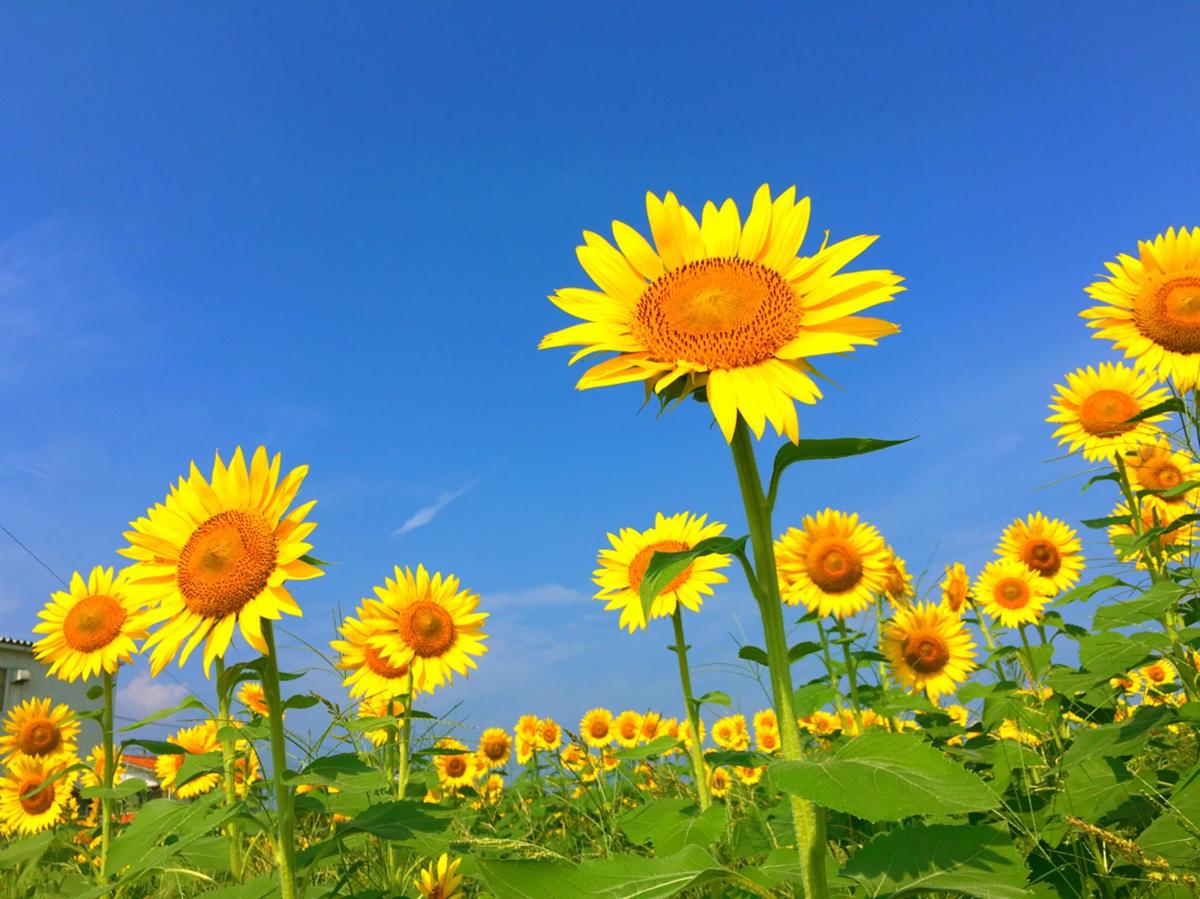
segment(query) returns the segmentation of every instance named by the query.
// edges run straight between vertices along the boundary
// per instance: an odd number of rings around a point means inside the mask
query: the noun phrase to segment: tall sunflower
[[[1095,337],[1108,339],[1141,369],[1153,373],[1158,380],[1172,380],[1178,390],[1189,390],[1200,381],[1200,226],[1191,230],[1171,228],[1151,241],[1138,241],[1138,258],[1121,253],[1115,262],[1106,263],[1110,276],[1086,287],[1086,292],[1101,304],[1080,313],[1096,331]]]
[[[628,224],[613,222],[615,247],[599,234],[584,232],[585,243],[576,250],[579,262],[599,289],[562,288],[549,298],[557,307],[584,322],[547,335],[539,347],[581,346],[571,363],[594,353],[616,353],[588,370],[577,384],[579,389],[642,381],[647,391],[676,395],[702,390],[727,441],[731,441],[739,413],[760,438],[767,422],[794,442],[799,439],[794,401],[814,403],[820,396],[808,357],[851,351],[899,330],[892,323],[855,314],[890,300],[901,290],[901,278],[887,270],[839,272],[873,243],[875,237],[859,236],[821,247],[811,257],[796,257],[807,232],[810,204],[808,197],[797,201],[792,187],[772,200],[767,184],[759,187],[744,225],[732,199],[705,205],[700,222],[670,192],[662,199],[647,193],[647,212],[655,248]]]
[[[1019,561],[999,559],[988,563],[978,577],[973,593],[976,601],[987,614],[1005,627],[1016,627],[1037,622],[1041,617],[1043,608],[1048,599],[1055,591],[1050,582]]]
[[[867,608],[877,594],[883,591],[888,579],[888,551],[882,537],[874,527],[859,521],[857,515],[827,509],[803,520],[803,528],[790,528],[774,545],[781,593],[785,602],[791,605],[803,604],[823,616],[847,617]]]
[[[883,650],[898,681],[914,692],[925,692],[935,704],[940,696],[953,693],[975,667],[974,644],[960,617],[951,611],[930,603],[925,603],[897,611],[895,618],[885,625],[881,641]]]
[[[1075,530],[1060,520],[1049,518],[1039,511],[1030,515],[1027,520],[1016,519],[1004,532],[995,552],[1003,559],[1021,562],[1047,582],[1056,593],[1068,589],[1077,582],[1084,567],[1082,547]]]
[[[88,679],[102,672],[114,674],[121,662],[130,662],[138,648],[136,642],[146,637],[145,627],[151,619],[144,603],[134,597],[127,580],[129,568],[116,575],[113,569],[96,566],[91,570],[86,581],[78,571],[72,574],[67,591],[57,591],[39,614],[40,621],[33,629],[34,633],[45,635],[34,644],[34,653],[38,660],[50,664],[49,673],[65,680]]]
[[[455,673],[464,676],[477,665],[472,658],[486,653],[482,624],[489,614],[478,612],[479,597],[465,589],[460,590],[458,577],[436,573],[431,577],[422,564],[415,572],[395,566],[394,576],[375,588],[376,599],[365,599],[361,610],[364,624],[375,631],[366,642],[379,653],[387,664],[398,667],[408,665],[415,690],[428,691],[450,682]]]
[[[11,708],[4,723],[3,732],[0,736],[0,757],[11,763],[18,758],[52,759],[60,755],[73,756],[78,752],[76,743],[81,725],[68,705],[61,703],[52,707],[52,700],[48,698],[32,698]]]
[[[50,828],[64,818],[64,813],[71,805],[72,790],[75,779],[74,772],[57,776],[74,762],[70,757],[60,755],[47,759],[23,757],[15,758],[0,778],[0,818],[11,832],[22,834],[33,834]]]
[[[358,618],[347,616],[338,628],[342,639],[331,641],[330,646],[340,655],[335,667],[349,672],[343,682],[353,698],[361,696],[382,696],[397,697],[407,695],[410,688],[410,666],[406,663],[394,663],[386,658],[381,650],[372,645],[371,638],[385,632],[378,618],[365,616],[364,609],[361,605],[356,610]]]
[[[135,521],[124,535],[131,545],[119,551],[136,562],[129,568],[129,582],[139,595],[158,604],[153,618],[161,623],[145,644],[151,651],[151,672],[156,674],[178,654],[180,667],[202,641],[206,676],[214,659],[224,657],[236,625],[249,645],[264,655],[268,649],[262,635],[262,620],[303,614],[285,585],[290,580],[317,578],[324,572],[304,559],[311,547],[305,540],[317,525],[304,520],[316,502],[310,501],[289,511],[309,468],[298,466],[280,479],[281,455],[268,459],[266,448],[259,446],[248,468],[240,447],[236,449],[227,468],[217,452],[210,482],[193,463],[189,475],[172,488],[166,499]]]
[[[216,735],[217,728],[214,722],[209,721],[190,727],[182,728],[166,740],[186,750],[183,754],[164,753],[157,757],[155,767],[156,775],[163,789],[173,791],[179,799],[189,799],[210,792],[221,782],[222,774],[215,772],[200,775],[175,788],[178,775],[188,754],[220,753],[221,747]]]
[[[1175,451],[1164,437],[1153,443],[1144,444],[1125,456],[1126,466],[1135,488],[1152,492],[1165,504],[1177,507],[1195,505],[1200,496],[1200,489],[1192,488],[1170,495],[1163,495],[1163,491],[1172,491],[1186,484],[1200,481],[1200,465],[1186,454]]]
[[[1167,418],[1165,413],[1153,415],[1136,422],[1129,420],[1166,400],[1170,392],[1157,386],[1152,376],[1119,363],[1105,362],[1095,368],[1089,367],[1065,374],[1067,385],[1056,385],[1056,394],[1049,407],[1053,414],[1045,420],[1060,425],[1052,435],[1071,452],[1081,452],[1089,462],[1112,461],[1116,455],[1133,450],[1141,443],[1154,440],[1162,433],[1158,424]]]
[[[246,682],[239,689],[237,693],[238,700],[254,714],[266,718],[269,712],[264,689],[261,683],[253,682]]]
[[[656,513],[654,526],[644,532],[625,527],[617,534],[607,534],[612,548],[600,549],[597,560],[600,566],[594,573],[593,582],[601,588],[594,596],[606,603],[605,610],[620,610],[619,626],[629,630],[644,629],[647,623],[639,593],[641,584],[653,555],[657,552],[678,552],[692,549],[700,542],[722,534],[727,526],[718,522],[707,522],[707,515],[695,516],[683,512],[669,517]],[[731,557],[719,554],[708,554],[695,559],[655,597],[650,609],[650,619],[670,617],[680,605],[692,612],[699,610],[704,596],[713,594],[713,585],[726,582],[728,578],[718,570],[729,565]]]

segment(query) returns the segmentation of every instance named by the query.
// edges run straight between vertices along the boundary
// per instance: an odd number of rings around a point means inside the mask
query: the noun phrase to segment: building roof
[[[14,638],[2,635],[0,635],[0,644],[7,644],[16,645],[29,648],[32,648],[34,644],[31,641]]]

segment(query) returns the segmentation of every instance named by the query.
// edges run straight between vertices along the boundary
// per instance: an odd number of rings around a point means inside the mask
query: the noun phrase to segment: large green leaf
[[[1067,749],[1062,760],[1063,769],[1069,772],[1086,760],[1096,758],[1120,758],[1132,756],[1142,749],[1149,738],[1151,729],[1164,724],[1175,716],[1174,710],[1165,706],[1141,706],[1129,719],[1079,731],[1073,742]]]
[[[1093,627],[1098,630],[1104,630],[1132,625],[1160,617],[1163,613],[1176,605],[1185,589],[1173,581],[1165,580],[1154,585],[1138,598],[1119,603],[1103,606],[1097,610],[1093,619]]]
[[[831,755],[808,760],[775,762],[768,769],[771,783],[783,791],[804,797],[824,807],[842,811],[870,821],[897,820],[913,815],[954,814],[989,810],[999,806],[999,799],[984,781],[915,735],[870,732],[839,746]]]
[[[701,814],[693,800],[681,798],[666,798],[631,809],[618,819],[618,825],[631,841],[640,845],[648,843],[653,845],[656,855],[670,855],[689,845],[709,846],[725,831],[725,807],[717,802]]]
[[[944,892],[985,899],[1017,899],[1033,895],[1026,887],[1028,873],[1024,860],[1014,847],[1011,836],[1002,829],[988,826],[918,825],[878,836],[857,852],[843,868],[842,873],[858,882],[867,897],[891,897],[930,892]]]
[[[1167,811],[1147,827],[1137,839],[1138,845],[1152,855],[1161,855],[1174,865],[1194,865],[1197,855],[1197,846],[1200,842],[1197,836],[1200,831],[1200,765],[1197,765],[1177,784],[1167,804]]]
[[[1126,672],[1144,662],[1147,657],[1168,645],[1169,641],[1165,634],[1154,632],[1140,632],[1129,635],[1111,632],[1103,632],[1080,639],[1080,661],[1083,668],[1099,677],[1108,677]]]
[[[706,555],[738,555],[743,554],[748,537],[739,538],[713,537],[699,542],[691,549],[678,552],[656,552],[652,555],[639,587],[639,595],[647,620],[654,601],[672,581],[686,570],[696,558]]]
[[[795,444],[788,442],[782,445],[775,457],[768,495],[769,499],[773,502],[783,472],[791,465],[798,462],[820,460],[830,460],[871,453],[915,440],[916,436],[900,440],[886,440],[856,437],[821,439],[801,439]]]
[[[1087,600],[1099,592],[1121,586],[1126,587],[1131,586],[1113,575],[1102,575],[1092,580],[1077,586],[1061,596],[1055,601],[1055,605],[1063,605],[1073,602]]]

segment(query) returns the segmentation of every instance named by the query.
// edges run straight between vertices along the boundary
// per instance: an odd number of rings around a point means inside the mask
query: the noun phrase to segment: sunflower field
[[[263,446],[187,467],[115,543],[128,566],[76,572],[40,613],[34,652],[55,678],[88,683],[89,710],[34,698],[10,710],[0,734],[0,895],[7,897],[499,897],[981,897],[1186,897],[1200,895],[1200,582],[1196,563],[1200,492],[1200,229],[1169,229],[1108,261],[1080,315],[1122,358],[1070,372],[1050,390],[1048,431],[1084,474],[1097,517],[1068,523],[1031,510],[997,535],[995,558],[975,573],[955,563],[921,589],[882,533],[849,508],[775,515],[779,484],[809,462],[869,454],[881,466],[906,435],[809,435],[801,425],[803,406],[820,402],[821,356],[852,354],[900,331],[896,323],[869,314],[903,292],[900,275],[858,264],[873,236],[808,242],[810,199],[761,186],[743,217],[732,198],[692,213],[672,194],[647,196],[648,232],[615,221],[611,238],[586,230],[576,255],[591,285],[558,289],[549,299],[575,322],[542,338],[541,349],[572,348],[571,364],[589,359],[579,389],[641,384],[643,401],[665,414],[685,403],[706,404],[716,427],[696,443],[730,457],[746,518],[722,523],[699,511],[666,510],[652,521],[616,522],[596,557],[595,595],[614,616],[613,641],[647,628],[660,634],[678,660],[678,702],[671,708],[581,708],[571,721],[530,714],[469,731],[422,709],[428,698],[487,666],[489,610],[474,591],[438,566],[394,567],[311,653],[313,665],[337,668],[346,691],[319,696],[277,661],[275,624],[304,613],[303,583],[325,573],[303,466],[289,467]],[[761,616],[755,636],[736,655],[761,675],[770,703],[740,710],[726,692],[694,692],[686,624],[730,581],[745,581]],[[170,665],[202,667],[210,690],[118,728],[114,687],[124,665],[143,652],[155,677]],[[288,729],[288,711],[321,710],[325,727],[315,736]],[[1104,574],[1089,574],[1080,534],[1107,540]],[[179,727],[166,741],[145,737],[145,727],[167,721]],[[102,743],[81,745],[82,719],[98,721]],[[254,650],[253,662],[225,661],[235,640]],[[153,772],[128,766],[133,754],[154,757]],[[799,665],[820,675],[799,683]]]

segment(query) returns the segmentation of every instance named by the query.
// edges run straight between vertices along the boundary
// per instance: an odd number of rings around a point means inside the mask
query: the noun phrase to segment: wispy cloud
[[[131,717],[142,718],[154,712],[174,706],[181,702],[187,694],[187,689],[183,685],[167,683],[162,680],[155,680],[143,671],[118,689],[120,705],[126,714],[133,713]]]
[[[447,506],[478,485],[479,481],[471,481],[454,491],[444,492],[433,502],[419,509],[414,513],[398,528],[391,533],[393,537],[402,535],[428,524]]]
[[[588,598],[583,592],[557,583],[551,583],[514,591],[489,593],[484,596],[484,604],[489,611],[510,611],[551,606],[576,604],[585,609]]]

